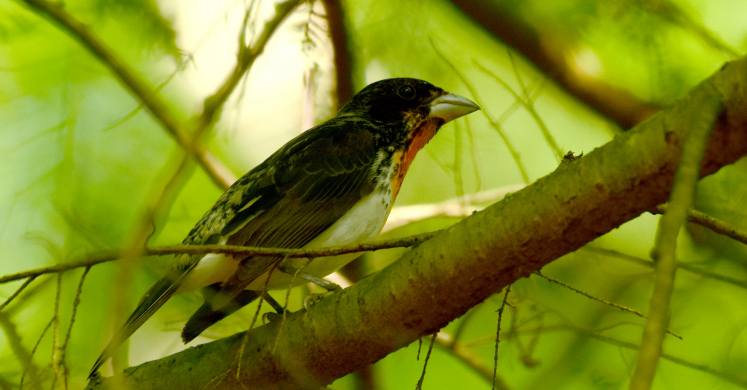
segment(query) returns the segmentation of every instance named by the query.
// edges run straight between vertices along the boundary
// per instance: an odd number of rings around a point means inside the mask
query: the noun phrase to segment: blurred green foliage
[[[123,248],[144,206],[170,178],[181,149],[134,97],[80,43],[18,1],[0,0],[0,239],[0,275],[76,260],[95,250]],[[456,196],[523,183],[520,163],[531,181],[551,172],[559,162],[527,109],[515,106],[515,97],[506,87],[527,98],[563,151],[587,152],[609,140],[621,129],[568,93],[447,0],[368,0],[343,2],[353,72],[350,76],[358,88],[383,77],[417,77],[482,103],[482,111],[444,127],[413,164],[396,205],[439,202]],[[566,58],[604,84],[626,89],[643,101],[665,106],[747,48],[747,4],[738,0],[706,1],[624,0],[610,2],[525,0],[504,3],[513,13],[550,42],[564,42]],[[620,343],[639,344],[643,319],[590,299],[533,275],[514,284],[502,324],[498,376],[512,389],[626,389],[637,352]],[[68,0],[63,7],[90,28],[159,93],[181,120],[194,117],[232,68],[244,3],[229,0],[180,2]],[[688,226],[677,251],[681,262],[733,279],[733,284],[688,271],[678,272],[670,329],[685,339],[666,338],[663,351],[676,359],[661,362],[655,389],[747,388],[746,246],[699,227]],[[329,118],[332,74],[329,43],[318,26],[313,46],[303,45],[303,27],[311,16],[304,5],[286,22],[224,108],[221,119],[207,137],[212,152],[239,176],[300,131],[304,73],[316,64],[321,72],[313,93],[315,118]],[[605,252],[583,249],[553,262],[543,272],[594,296],[645,312],[651,290],[651,268]],[[25,360],[53,316],[57,276],[42,276],[0,314],[0,388],[17,387],[26,365]],[[81,387],[92,363],[109,336],[116,264],[94,266],[85,282],[66,354],[71,386]],[[177,244],[223,191],[196,165],[181,183],[178,194],[156,221],[152,244]],[[182,349],[177,332],[201,300],[197,294],[184,294],[166,305],[131,340],[130,365],[161,357]],[[747,226],[747,164],[743,160],[700,182],[696,207],[745,230]],[[446,332],[462,331],[459,342],[487,368],[492,369],[497,313],[502,294],[474,308],[471,314],[448,325]],[[436,347],[427,366],[426,389],[489,388],[491,383],[445,348]],[[374,382],[382,389],[413,388],[421,375],[428,339],[417,361],[417,344],[396,352],[374,366]],[[647,260],[658,218],[646,214],[593,242],[593,248],[606,248]],[[46,331],[24,381],[49,387],[53,330]],[[63,274],[60,305],[60,332],[67,331],[81,269]],[[140,262],[131,289],[138,296],[156,279],[167,261],[150,257]],[[250,306],[207,331],[202,341],[244,330],[256,309]],[[385,234],[400,236],[447,227],[457,219],[440,216],[415,223]],[[374,272],[399,257],[397,250],[363,255],[361,262],[366,272]],[[358,381],[352,374],[333,383],[333,389],[357,388]],[[495,119],[519,157],[516,161],[488,117]],[[0,298],[8,297],[21,283],[0,284]],[[305,291],[291,292],[290,308],[299,308]],[[286,292],[273,293],[282,303]],[[262,17],[253,26],[261,30]]]

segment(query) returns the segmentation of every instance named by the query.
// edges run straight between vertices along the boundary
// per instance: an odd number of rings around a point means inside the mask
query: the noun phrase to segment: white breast
[[[384,225],[392,206],[391,192],[375,190],[373,192],[361,200],[329,228],[306,245],[303,249],[317,249],[326,247],[346,245],[369,241],[380,232]],[[360,253],[348,254],[330,257],[315,258],[310,262],[306,259],[287,259],[289,265],[296,268],[303,267],[303,272],[319,277],[323,277],[329,275],[356,258]],[[269,289],[283,289],[291,287],[292,276],[275,270],[269,285]],[[265,285],[266,275],[263,275],[250,284],[247,289],[261,291]],[[302,280],[293,280],[293,287],[306,282]]]

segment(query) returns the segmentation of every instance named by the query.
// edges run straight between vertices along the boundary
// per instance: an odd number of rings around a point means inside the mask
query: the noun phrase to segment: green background
[[[171,176],[181,148],[104,66],[74,39],[18,1],[0,0],[0,252],[0,275],[77,260],[94,251],[126,247],[144,207]],[[421,78],[480,103],[483,110],[445,126],[414,161],[395,206],[438,202],[485,190],[525,183],[519,164],[530,182],[555,170],[559,158],[539,129],[544,125],[562,152],[587,153],[624,129],[580,101],[450,2],[445,0],[342,1],[355,89],[388,76]],[[562,45],[566,64],[600,83],[627,90],[640,100],[662,108],[747,49],[747,1],[497,1],[537,32],[545,45]],[[512,389],[626,389],[633,369],[644,320],[533,275],[514,283],[502,323],[498,376]],[[190,123],[235,64],[238,34],[247,4],[240,1],[68,0],[64,9],[82,21],[155,89],[182,123]],[[224,106],[219,120],[205,135],[209,150],[238,177],[303,130],[302,111],[310,112],[316,123],[334,115],[334,67],[324,19],[312,14],[307,3],[282,24],[265,51]],[[678,271],[669,328],[684,339],[665,338],[664,352],[675,359],[662,359],[654,384],[655,389],[747,389],[747,266],[745,245],[689,224],[680,236],[678,259],[702,272]],[[659,217],[646,214],[547,266],[542,273],[602,299],[646,312],[652,288],[652,268],[626,260],[620,253],[648,260]],[[92,363],[109,338],[116,295],[132,306],[164,269],[167,258],[148,258],[138,262],[128,294],[112,289],[120,268],[114,262],[93,267],[84,283],[66,355],[71,387],[82,388]],[[17,388],[29,354],[55,313],[56,275],[37,278],[0,316],[0,388]],[[152,245],[177,244],[223,191],[197,166],[191,166],[167,210],[156,217]],[[197,294],[185,294],[171,300],[130,339],[129,364],[134,365],[182,350],[178,331],[202,300]],[[700,182],[696,207],[741,228],[747,227],[747,163],[743,160]],[[461,332],[459,346],[492,372],[500,293],[445,328],[446,333]],[[490,389],[491,383],[449,350],[436,346],[428,364],[424,389]],[[374,389],[414,388],[421,374],[429,340],[424,339],[419,361],[417,343],[396,352],[372,366]],[[54,326],[42,338],[24,383],[50,387]],[[59,306],[61,338],[67,333],[81,269],[63,273]],[[199,343],[246,329],[256,307],[250,306],[207,331]],[[385,233],[387,238],[444,228],[458,219],[437,216]],[[398,250],[363,255],[360,267],[373,273],[398,257]],[[331,384],[332,389],[362,388],[360,376],[350,375]],[[255,27],[259,31],[273,4],[261,3]],[[298,310],[306,290],[293,290],[288,306]],[[0,284],[0,299],[10,296],[22,283]],[[497,123],[520,158],[513,157],[493,124]],[[306,87],[303,78],[315,68],[315,82]],[[516,93],[530,104],[516,107]],[[731,278],[718,281],[709,272]],[[285,292],[272,293],[283,302]],[[325,13],[319,2],[313,10]]]

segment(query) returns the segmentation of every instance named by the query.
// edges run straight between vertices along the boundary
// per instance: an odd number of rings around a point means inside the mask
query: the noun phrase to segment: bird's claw
[[[282,320],[283,316],[283,315],[273,312],[267,312],[262,315],[262,319],[264,326],[268,323],[278,322]]]
[[[311,306],[322,299],[332,295],[335,291],[326,291],[328,292],[320,293],[316,293],[308,295],[304,300],[303,304],[304,308],[308,310]]]

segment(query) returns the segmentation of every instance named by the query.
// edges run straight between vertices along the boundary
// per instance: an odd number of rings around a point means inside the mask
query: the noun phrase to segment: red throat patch
[[[403,150],[396,150],[392,158],[392,161],[396,168],[393,170],[391,179],[392,201],[396,198],[400,189],[403,180],[408,170],[411,163],[414,159],[416,155],[433,137],[436,133],[439,127],[438,119],[430,119],[422,122],[413,129],[410,134]]]

